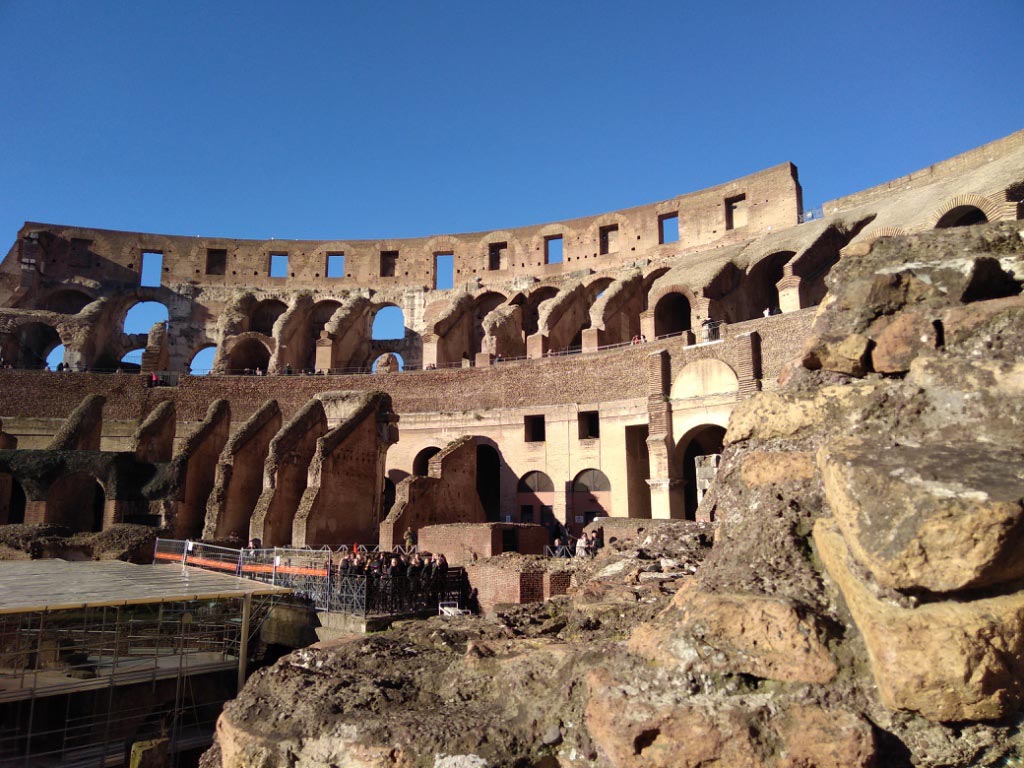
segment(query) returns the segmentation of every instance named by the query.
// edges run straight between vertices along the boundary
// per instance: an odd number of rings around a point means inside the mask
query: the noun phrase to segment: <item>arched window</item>
[[[196,352],[189,364],[189,373],[192,375],[201,375],[208,374],[212,369],[217,350],[215,345],[211,345],[203,348]]]
[[[579,473],[573,481],[573,490],[577,493],[597,493],[610,491],[610,483],[608,479],[600,470],[594,469],[586,469]]]
[[[387,305],[378,310],[374,317],[371,334],[372,340],[385,340],[402,339],[405,335],[405,329],[404,314],[399,307],[392,305]]]
[[[273,298],[259,302],[254,308],[250,318],[250,330],[259,333],[269,336],[273,335],[273,326],[277,319],[287,310],[287,306],[282,302]]]
[[[442,451],[440,447],[430,446],[419,451],[413,461],[412,474],[417,476],[424,477],[428,475],[430,459]]]
[[[553,493],[554,489],[553,482],[545,473],[538,471],[531,471],[526,474],[519,480],[517,492],[522,493]]]

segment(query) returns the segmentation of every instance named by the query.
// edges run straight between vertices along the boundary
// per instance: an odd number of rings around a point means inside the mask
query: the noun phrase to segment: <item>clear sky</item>
[[[790,159],[799,166],[806,207],[867,187],[1024,128],[1024,94],[1020,72],[1024,35],[1024,0],[873,0],[865,2],[672,2],[537,1],[249,2],[173,0],[0,0],[0,230],[5,250],[24,220],[142,231],[261,238],[379,238],[498,229],[614,210],[707,187]]]

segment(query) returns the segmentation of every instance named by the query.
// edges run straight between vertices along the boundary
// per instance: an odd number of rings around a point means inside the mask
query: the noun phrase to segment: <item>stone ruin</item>
[[[0,268],[0,435],[0,521],[103,533],[128,522],[219,542],[258,537],[267,545],[396,544],[407,527],[489,524],[480,546],[494,551],[494,525],[557,524],[576,534],[599,518],[635,526],[596,560],[550,570],[523,554],[481,564],[480,573],[544,603],[513,608],[493,589],[488,620],[457,619],[297,652],[256,676],[223,715],[206,765],[279,764],[430,765],[643,766],[709,765],[796,766],[1012,765],[1020,756],[1024,633],[1019,546],[1024,530],[1022,436],[1024,130],[922,171],[804,212],[796,169],[791,163],[656,204],[541,226],[402,241],[246,241],[117,232],[27,222]],[[143,335],[123,332],[126,313],[144,300],[163,303],[169,319]],[[374,315],[393,305],[405,316],[401,339],[374,338]],[[211,375],[188,374],[196,353],[216,349]],[[160,263],[160,285],[141,285],[142,264]],[[59,345],[68,370],[40,370]],[[143,351],[137,374],[121,362],[131,350]],[[452,256],[452,289],[437,271]]]

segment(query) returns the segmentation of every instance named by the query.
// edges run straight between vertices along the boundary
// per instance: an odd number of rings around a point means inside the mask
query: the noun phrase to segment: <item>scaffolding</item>
[[[209,745],[219,710],[244,681],[250,638],[272,603],[288,589],[179,565],[133,565],[119,561],[70,563],[58,559],[0,563],[0,768],[31,766],[116,766],[126,764],[132,742],[166,737],[173,756]]]

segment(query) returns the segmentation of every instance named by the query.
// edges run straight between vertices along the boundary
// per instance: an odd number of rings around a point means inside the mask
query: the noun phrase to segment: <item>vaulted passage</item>
[[[498,451],[492,446],[485,444],[477,444],[477,472],[476,487],[479,498],[489,522],[500,522],[500,489],[501,461]]]
[[[696,518],[696,512],[700,499],[713,478],[717,467],[717,457],[722,453],[725,428],[715,425],[704,425],[691,430],[680,443],[676,451],[680,463],[679,470],[684,480],[685,518],[692,520]]]
[[[678,334],[691,329],[691,309],[689,301],[682,293],[669,293],[662,297],[655,308],[655,336],[661,336]]]
[[[413,461],[412,474],[417,476],[424,477],[428,475],[430,459],[441,452],[441,448],[432,446],[421,450],[416,456]]]
[[[605,474],[597,469],[592,468],[581,471],[573,480],[569,518],[567,526],[573,534],[578,536],[585,526],[597,517],[611,515],[611,491],[610,482]]]
[[[947,228],[967,226],[984,223],[988,221],[986,214],[979,208],[969,205],[962,205],[954,208],[942,216],[936,224],[936,228]]]
[[[91,476],[83,473],[72,473],[63,476],[51,486],[46,498],[46,509],[45,518],[47,523],[65,526],[76,531],[101,531],[103,527],[105,496],[103,488],[97,480]]]

